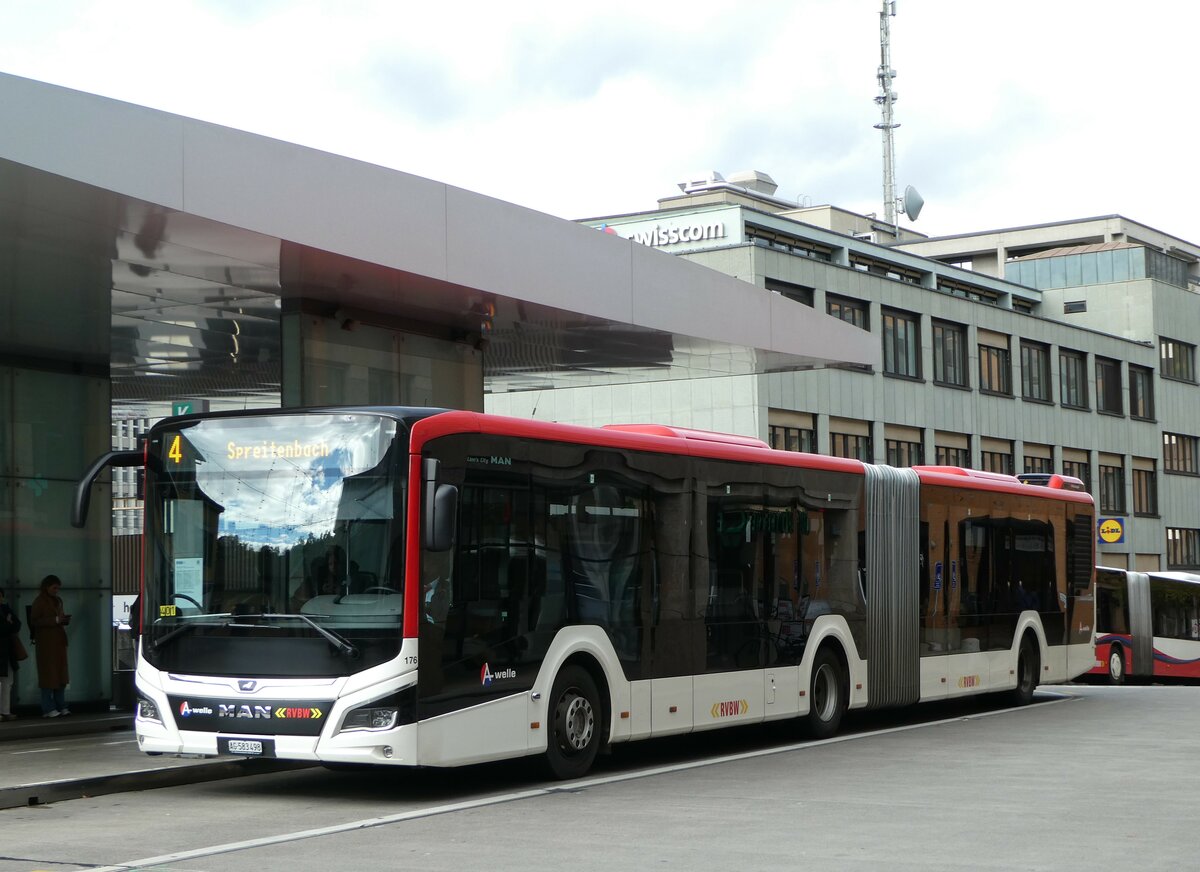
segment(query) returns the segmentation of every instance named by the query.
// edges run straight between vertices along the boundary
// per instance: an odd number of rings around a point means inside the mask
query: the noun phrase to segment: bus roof
[[[755,438],[654,424],[621,424],[597,428],[473,412],[453,411],[428,417],[414,424],[412,449],[418,452],[426,440],[458,432],[474,432],[534,439],[548,439],[575,443],[771,465],[845,472],[864,475],[867,464],[854,459],[772,449],[763,441]],[[1023,482],[1015,476],[947,466],[913,466],[923,484],[1031,495],[1063,501],[1092,504],[1092,497],[1087,492]]]

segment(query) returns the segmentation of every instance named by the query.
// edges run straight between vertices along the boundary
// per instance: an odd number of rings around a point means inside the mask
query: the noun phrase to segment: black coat
[[[0,607],[0,678],[9,676],[15,670],[17,663],[13,651],[13,639],[17,638],[22,625],[15,613],[7,603]]]

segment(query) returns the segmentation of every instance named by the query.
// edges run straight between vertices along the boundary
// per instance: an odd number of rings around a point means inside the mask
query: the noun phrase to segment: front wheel
[[[1114,643],[1110,649],[1108,667],[1108,683],[1111,685],[1122,685],[1125,681],[1125,668],[1123,652],[1121,646]]]
[[[825,648],[818,652],[812,667],[809,694],[809,711],[805,723],[806,732],[814,739],[823,739],[831,737],[838,731],[842,717],[847,707],[846,686],[841,661],[831,650]]]
[[[548,747],[544,759],[546,768],[551,777],[562,780],[581,777],[589,771],[599,749],[601,733],[599,694],[594,680],[588,672],[579,666],[569,665],[562,669],[555,680],[550,698]]]

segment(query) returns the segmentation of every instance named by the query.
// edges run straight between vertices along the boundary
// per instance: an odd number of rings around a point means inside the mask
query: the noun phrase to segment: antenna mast
[[[890,49],[890,31],[889,18],[896,16],[896,0],[882,0],[880,24],[881,61],[877,74],[881,93],[874,99],[881,108],[881,122],[873,126],[882,131],[883,147],[883,180],[884,220],[898,230],[896,223],[896,211],[897,199],[896,192],[893,130],[901,125],[893,121],[893,104],[899,97],[892,91],[892,81],[897,73],[891,68]]]

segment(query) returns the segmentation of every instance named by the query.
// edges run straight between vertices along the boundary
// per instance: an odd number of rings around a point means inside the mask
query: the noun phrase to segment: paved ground
[[[1200,846],[1194,782],[1200,766],[1200,687],[1076,688],[1041,691],[1038,704],[1014,711],[983,703],[919,707],[899,713],[852,718],[848,734],[824,743],[799,742],[785,729],[745,729],[628,746],[601,760],[593,777],[565,784],[544,782],[521,763],[416,772],[391,770],[355,775],[308,769],[0,811],[0,871],[63,869],[247,870],[416,869],[431,872],[480,868],[538,870],[700,869],[939,870],[1175,870],[1196,868]]]
[[[130,713],[77,714],[52,720],[35,717],[0,723],[0,809],[57,802],[76,798],[170,786],[276,770],[277,766],[255,766],[256,761],[204,758],[150,757],[137,750]]]

